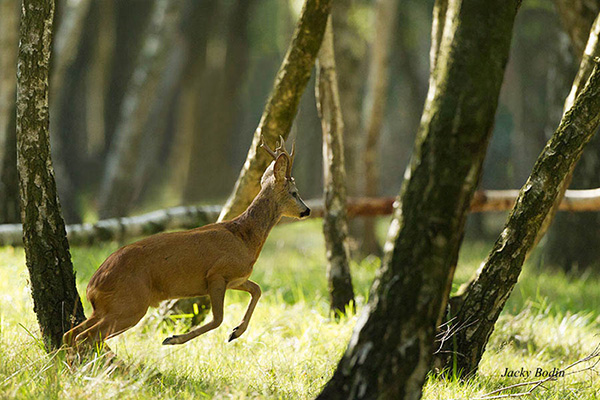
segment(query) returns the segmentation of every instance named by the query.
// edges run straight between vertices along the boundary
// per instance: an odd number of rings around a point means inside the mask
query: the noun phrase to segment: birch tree
[[[21,203],[21,212],[26,261],[29,272],[34,307],[47,351],[60,347],[64,332],[85,319],[80,299],[75,286],[75,278],[63,221],[57,196],[50,152],[49,135],[48,79],[50,54],[52,42],[52,26],[54,14],[54,0],[24,0],[22,7],[20,39],[18,62],[17,119],[17,150]]]
[[[586,144],[590,141],[600,122],[600,69],[596,64],[585,86],[572,105],[564,114],[559,126],[539,157],[528,180],[523,187],[507,221],[505,227],[476,277],[464,290],[455,304],[457,310],[452,323],[456,326],[469,326],[465,329],[458,330],[453,338],[445,344],[445,352],[440,354],[441,363],[444,368],[454,368],[465,376],[476,371],[497,319],[518,279],[527,254],[535,244],[541,228],[554,206],[556,200],[563,190],[564,184],[581,155]],[[583,60],[581,70],[586,67]],[[577,77],[574,86],[578,85]]]
[[[316,97],[319,114],[322,123],[323,143],[324,206],[323,229],[326,247],[327,267],[327,274],[330,297],[330,308],[333,313],[345,313],[346,307],[352,304],[354,300],[354,295],[349,264],[349,253],[347,240],[348,234],[348,228],[346,212],[346,179],[344,167],[344,157],[343,134],[344,129],[337,82],[332,23],[330,16],[326,29],[317,62]]]
[[[495,0],[488,3],[474,0],[449,0],[436,63],[433,67],[431,83],[412,158],[388,234],[383,263],[371,291],[370,299],[359,319],[349,345],[332,378],[318,398],[323,399],[370,399],[375,398],[418,399],[432,359],[434,339],[441,314],[445,308],[461,241],[467,211],[478,181],[493,122],[504,71],[509,52],[513,23],[520,1]]]
[[[595,233],[600,227],[600,216],[596,214],[560,215],[555,217],[556,209],[568,187],[580,187],[587,188],[600,186],[598,176],[600,169],[600,139],[596,136],[592,143],[583,154],[581,160],[577,164],[577,168],[573,167],[562,184],[554,205],[544,222],[536,239],[536,246],[548,230],[548,235],[544,250],[553,264],[569,269],[575,264],[585,268],[595,263],[600,255],[596,241]],[[556,0],[557,8],[566,29],[571,39],[571,44],[576,52],[581,51],[581,42],[585,45],[584,51],[576,54],[581,64],[570,92],[564,104],[564,111],[568,110],[585,84],[594,65],[593,58],[600,55],[600,45],[599,41],[600,27],[600,22],[597,17],[600,10],[600,1],[596,0],[587,2],[575,1],[570,7],[563,1]]]
[[[269,155],[264,152],[257,151],[259,146],[262,135],[268,145],[272,146],[280,135],[287,138],[295,116],[301,96],[307,84],[321,44],[331,6],[331,0],[306,0],[304,5],[291,42],[282,64],[278,72],[274,87],[255,133],[246,159],[232,193],[226,203],[219,218],[220,221],[233,218],[243,212],[258,193],[260,178],[270,161]]]

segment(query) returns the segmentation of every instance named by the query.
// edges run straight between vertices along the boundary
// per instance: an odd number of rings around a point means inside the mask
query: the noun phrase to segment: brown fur
[[[231,335],[230,340],[237,338],[245,331],[260,294],[260,286],[248,280],[270,230],[283,215],[298,218],[307,215],[310,211],[300,198],[292,178],[288,178],[285,173],[291,159],[283,153],[269,166],[261,180],[261,191],[244,213],[232,220],[208,225],[187,231],[157,234],[120,248],[107,258],[92,277],[87,288],[87,297],[94,310],[88,319],[65,334],[64,342],[71,345],[87,340],[94,342],[110,338],[136,325],[145,314],[149,306],[156,306],[163,300],[206,295],[211,296],[213,315],[212,321],[183,335],[177,335],[166,339],[162,344],[180,344],[219,326],[222,320],[224,293],[228,288],[250,292],[252,299],[243,320]]]

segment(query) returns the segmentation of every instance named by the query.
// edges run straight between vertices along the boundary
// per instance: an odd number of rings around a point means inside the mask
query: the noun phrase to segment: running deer
[[[261,147],[275,159],[265,171],[260,182],[261,190],[244,213],[232,220],[208,225],[188,231],[157,234],[120,248],[106,259],[92,277],[87,288],[87,297],[93,308],[92,316],[63,335],[64,342],[69,345],[76,345],[87,339],[93,343],[113,337],[136,325],[146,313],[149,306],[156,306],[163,300],[206,295],[210,296],[213,317],[211,321],[186,333],[169,337],[163,341],[163,345],[181,344],[218,327],[222,322],[225,291],[229,289],[244,291],[250,293],[251,299],[242,321],[232,332],[229,341],[239,338],[246,330],[261,293],[259,285],[249,280],[255,263],[270,231],[282,216],[301,218],[310,215],[310,210],[300,197],[291,174],[295,145],[288,154],[283,137],[275,151],[271,150],[261,137]]]

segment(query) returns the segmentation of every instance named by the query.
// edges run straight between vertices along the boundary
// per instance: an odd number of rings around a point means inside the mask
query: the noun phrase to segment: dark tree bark
[[[401,189],[399,203],[390,227],[383,264],[371,291],[370,301],[363,311],[348,347],[334,375],[318,398],[324,399],[420,399],[423,382],[430,368],[436,330],[447,301],[469,204],[476,187],[491,130],[511,41],[512,28],[519,1],[496,0],[489,2],[470,0],[449,0],[447,17],[427,101],[407,177]]]
[[[388,96],[389,67],[392,35],[395,29],[398,4],[398,0],[378,0],[376,4],[375,21],[375,35],[372,50],[368,82],[365,97],[366,113],[367,117],[364,125],[366,140],[363,156],[365,181],[364,192],[365,197],[374,197],[378,195],[379,183],[380,178],[378,156],[378,146],[384,119]],[[362,249],[364,253],[369,254],[382,255],[382,249],[377,239],[375,231],[375,220],[367,217],[364,222]]]
[[[259,191],[260,178],[269,162],[269,155],[262,151],[258,151],[261,134],[267,143],[272,146],[275,141],[280,135],[287,138],[295,116],[301,96],[307,84],[320,47],[331,6],[331,0],[306,0],[299,19],[294,36],[278,73],[274,87],[256,131],[244,165],[241,171],[232,193],[226,203],[218,220],[231,219],[244,211]]]
[[[600,67],[596,65],[586,85],[576,100],[572,108],[565,113],[558,128],[538,158],[529,178],[523,187],[502,233],[499,237],[473,284],[469,288],[452,324],[456,326],[467,326],[459,330],[451,340],[446,342],[446,353],[442,353],[443,365],[447,368],[455,367],[464,377],[476,371],[497,319],[518,279],[525,257],[534,244],[541,226],[560,191],[561,184],[567,177],[572,167],[580,158],[585,145],[590,141],[600,122]]]
[[[137,61],[137,65],[128,86],[122,105],[120,119],[115,131],[107,161],[99,198],[99,214],[101,218],[126,215],[129,210],[134,186],[132,180],[134,169],[139,157],[142,137],[153,103],[154,94],[160,81],[161,73],[165,66],[176,28],[182,0],[169,1],[163,0],[156,0],[150,25],[145,38],[143,48]]]
[[[349,264],[349,255],[347,239],[348,233],[346,210],[346,179],[344,167],[344,158],[343,135],[344,129],[337,82],[332,25],[330,16],[317,61],[316,93],[317,105],[322,124],[323,140],[324,207],[323,226],[324,236],[326,245],[327,269],[327,274],[330,297],[330,309],[334,314],[345,313],[347,307],[354,303],[354,295]]]
[[[52,41],[52,26],[54,10],[54,1],[24,0],[22,8],[20,40],[18,62],[17,119],[17,149],[23,229],[23,237],[35,311],[47,351],[61,347],[63,333],[85,319],[80,299],[75,286],[75,276],[70,256],[68,243],[58,201],[50,153],[49,135],[48,82],[49,61]]]
[[[0,27],[2,31],[0,38],[0,223],[9,223],[19,221],[18,181],[16,171],[16,135],[15,118],[16,110],[15,106],[16,92],[16,70],[18,47],[19,15],[19,0],[7,0],[0,3]]]

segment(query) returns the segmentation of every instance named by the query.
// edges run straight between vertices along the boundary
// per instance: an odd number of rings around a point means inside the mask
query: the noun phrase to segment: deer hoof
[[[180,343],[177,337],[175,336],[170,336],[172,337],[167,337],[162,343],[162,345],[173,345],[178,344]]]
[[[239,328],[241,327],[237,326],[239,327],[234,328],[228,340],[228,342],[230,342],[236,339],[241,336],[241,334],[245,331]]]

